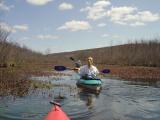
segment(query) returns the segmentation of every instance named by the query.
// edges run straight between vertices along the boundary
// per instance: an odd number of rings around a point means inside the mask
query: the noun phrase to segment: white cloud
[[[106,16],[107,12],[106,14],[106,7],[110,5],[111,3],[108,1],[103,0],[95,2],[92,6],[88,6],[85,8],[83,8],[79,11],[83,12],[87,12],[87,18],[94,20],[100,19]]]
[[[69,3],[64,3],[66,2],[62,3],[59,5],[59,10],[69,10],[73,9],[73,5]]]
[[[123,38],[123,36],[119,35],[112,35],[112,38],[117,38],[115,39]]]
[[[149,11],[141,11],[143,12],[138,12],[137,17],[140,21],[147,22],[152,22],[156,21],[160,19],[160,15],[157,13],[154,14]]]
[[[0,10],[7,11],[11,11],[9,10],[15,6],[12,5],[8,6],[4,4],[6,3],[2,2],[4,1],[0,2]]]
[[[137,11],[139,10],[135,7],[130,7],[124,6],[122,7],[112,7],[111,10],[110,9],[107,13],[107,16],[110,17],[110,20],[115,23],[123,25],[138,26],[143,26],[148,22],[154,22],[160,19],[160,15],[157,13],[153,13],[149,11]]]
[[[0,27],[3,31],[7,32],[16,33],[18,31],[27,31],[28,29],[28,25],[24,24],[25,25],[16,25],[12,26],[4,22],[0,22]]]
[[[19,39],[22,41],[29,40],[30,38],[25,36]]]
[[[87,18],[89,19],[96,20],[104,18],[109,19],[110,19],[111,22],[122,25],[137,26],[143,26],[150,22],[155,22],[159,20],[160,20],[160,14],[158,13],[154,13],[148,10],[144,11],[143,10],[139,10],[137,7],[127,6],[118,6],[120,7],[112,6],[111,8],[107,7],[111,5],[111,2],[107,0],[97,0],[96,2],[91,5],[92,4],[88,4],[85,8],[80,9],[81,12],[86,12],[87,14]],[[104,27],[106,25],[104,24],[99,24],[96,26],[100,27]]]
[[[52,0],[26,0],[27,2],[33,5],[37,5],[40,6],[45,5],[50,2],[54,1]]]
[[[103,37],[106,38],[104,37],[109,37],[109,34],[104,34],[100,36]]]
[[[79,21],[73,20],[68,22],[67,22],[63,25],[58,28],[58,30],[60,30],[67,29],[72,31],[85,30],[91,29],[91,25],[86,21]]]
[[[137,9],[138,8],[123,6],[125,7],[112,7],[111,10],[108,11],[107,14],[111,19],[111,21],[117,23],[121,23],[122,24],[126,22],[124,21],[123,21],[125,16],[130,14],[131,13],[135,12]]]
[[[60,37],[53,35],[48,34],[46,35],[37,35],[36,38],[43,40],[51,40],[58,39]]]
[[[101,27],[105,27],[107,25],[104,23],[100,23],[96,26]]]
[[[23,31],[27,31],[28,29],[28,25],[24,24],[22,25],[15,25],[12,27],[16,30]]]
[[[138,21],[134,23],[129,24],[131,25],[129,26],[144,26],[146,24],[142,22],[138,22]]]
[[[21,37],[16,39],[18,42],[19,43],[23,46],[24,44],[24,42],[26,42],[32,39],[32,38],[25,36],[23,37]]]
[[[8,24],[4,22],[0,22],[0,29],[4,31],[5,32],[16,32],[14,28],[13,30],[13,27]]]

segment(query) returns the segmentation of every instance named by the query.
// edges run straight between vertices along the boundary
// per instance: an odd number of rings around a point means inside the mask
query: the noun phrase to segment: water
[[[49,101],[54,100],[60,102],[62,106],[62,108],[72,120],[160,120],[160,88],[157,84],[153,84],[144,82],[126,81],[115,79],[111,79],[107,78],[103,79],[103,85],[102,91],[98,94],[90,93],[82,91],[76,87],[76,78],[73,74],[73,76],[64,76],[57,78],[52,76],[48,77],[35,77],[32,79],[39,80],[50,81],[57,85],[49,90],[43,89],[31,90],[27,96],[23,97],[16,97],[10,96],[0,97],[0,120],[43,120],[44,118],[52,107]]]

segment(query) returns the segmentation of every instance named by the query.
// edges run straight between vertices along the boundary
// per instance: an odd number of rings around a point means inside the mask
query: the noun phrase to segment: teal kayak
[[[77,83],[78,84],[91,85],[101,85],[102,83],[103,82],[99,79],[88,79],[90,80],[79,79]]]
[[[79,79],[76,84],[77,86],[78,87],[85,91],[94,92],[95,93],[99,93],[101,91],[102,87],[101,84],[102,86],[102,81],[99,79],[88,79],[90,80]]]

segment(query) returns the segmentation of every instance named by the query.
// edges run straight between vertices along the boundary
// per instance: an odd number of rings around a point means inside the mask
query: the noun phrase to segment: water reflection
[[[95,100],[96,99],[98,98],[99,94],[95,93],[90,93],[86,91],[81,90],[78,95],[79,95],[79,99],[85,102],[85,104],[89,109],[93,108]]]
[[[143,80],[140,79],[136,80],[130,80],[129,82],[129,80],[125,83],[129,85],[133,85],[146,86],[150,86],[158,88],[160,88],[160,81],[156,80]]]
[[[25,97],[12,98],[9,96],[4,97],[0,97],[0,120],[30,120],[42,120],[50,110],[52,106],[49,102],[53,100],[61,103],[63,109],[68,115],[72,120],[107,120],[105,119],[112,120],[144,120],[149,119],[160,120],[160,87],[158,87],[159,83],[158,81],[155,83],[151,82],[133,81],[128,81],[112,79],[107,78],[103,80],[102,90],[99,94],[79,89],[76,86],[76,79],[70,79],[70,77],[62,76],[62,79],[56,80],[54,81],[51,76],[48,79],[43,77],[41,79],[49,81],[57,85],[50,89],[37,89],[33,92],[34,91],[30,91]]]

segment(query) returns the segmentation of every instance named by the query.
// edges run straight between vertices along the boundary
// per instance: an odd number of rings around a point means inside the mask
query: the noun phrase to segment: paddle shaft
[[[62,71],[69,70],[73,70],[78,71],[80,69],[78,68],[71,68],[63,66],[56,66],[53,68],[57,71]],[[105,73],[105,74],[110,72],[110,70],[108,69],[103,69],[103,70],[99,72],[104,73]]]

